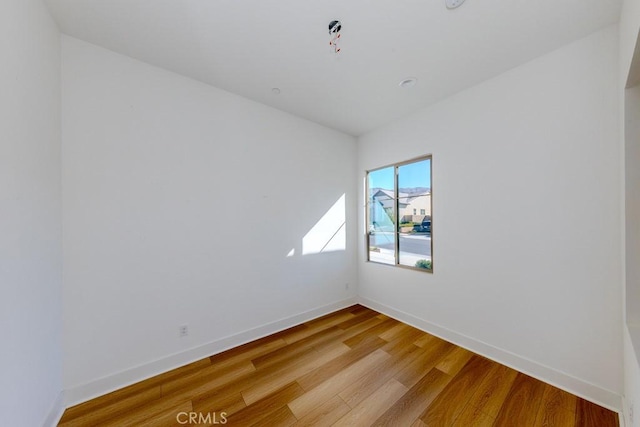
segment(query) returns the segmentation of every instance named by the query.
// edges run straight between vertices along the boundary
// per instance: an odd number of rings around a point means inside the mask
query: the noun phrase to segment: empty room
[[[0,355],[0,426],[445,426],[609,426],[640,427],[640,43],[640,0],[466,0],[340,1],[245,0],[4,0],[0,1],[0,317],[4,335]]]

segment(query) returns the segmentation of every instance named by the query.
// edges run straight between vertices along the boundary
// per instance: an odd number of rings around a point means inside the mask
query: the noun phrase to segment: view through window
[[[421,158],[369,171],[367,175],[367,233],[368,261],[392,265],[397,265],[429,271],[433,271],[432,258],[432,227],[431,156],[426,156]]]

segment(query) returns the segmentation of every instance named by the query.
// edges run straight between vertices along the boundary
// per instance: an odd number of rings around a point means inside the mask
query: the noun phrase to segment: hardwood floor
[[[590,426],[599,427],[618,426],[617,414],[563,391],[364,307],[356,305],[152,378],[66,410],[59,425],[64,427],[81,426],[172,426],[189,425],[268,426],[380,426],[409,427],[432,426],[480,427],[485,426],[541,427]]]

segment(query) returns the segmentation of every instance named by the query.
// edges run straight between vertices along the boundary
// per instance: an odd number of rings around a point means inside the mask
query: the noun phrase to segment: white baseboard
[[[53,427],[57,426],[65,410],[65,402],[64,393],[60,392],[57,397],[53,404],[51,409],[48,415],[44,420],[43,427]]]
[[[358,302],[362,305],[377,311],[464,348],[547,383],[602,406],[618,413],[621,419],[622,397],[618,394],[539,363],[510,352],[485,343],[416,317],[412,315],[367,298],[359,297]]]
[[[117,373],[96,380],[89,383],[67,389],[64,394],[66,407],[70,407],[171,370],[210,356],[297,325],[321,316],[357,303],[356,298],[352,297],[347,299],[339,301],[248,330],[178,353]]]

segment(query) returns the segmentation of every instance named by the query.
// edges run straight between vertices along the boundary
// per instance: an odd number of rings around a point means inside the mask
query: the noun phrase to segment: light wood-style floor
[[[474,427],[491,426],[537,427],[591,426],[598,427],[618,426],[617,414],[364,307],[356,305],[158,376],[66,410],[59,426],[155,426],[204,425],[251,426],[392,426],[397,427],[446,426]]]

